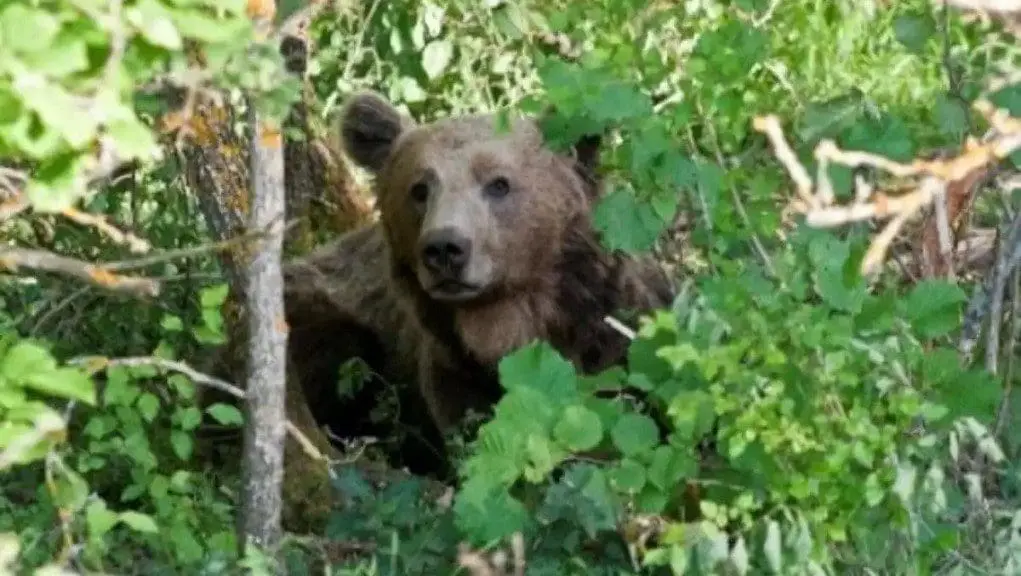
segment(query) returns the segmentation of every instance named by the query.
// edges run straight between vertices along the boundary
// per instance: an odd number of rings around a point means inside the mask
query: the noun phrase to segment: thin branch
[[[101,266],[105,269],[119,271],[137,269],[172,260],[197,257],[234,248],[251,241],[262,239],[268,234],[268,230],[256,230],[241,234],[225,240],[193,247],[167,251],[142,258],[106,263]],[[293,220],[284,226],[284,230],[286,231],[298,224],[298,220]]]
[[[6,268],[14,272],[23,268],[64,275],[77,278],[107,289],[141,296],[156,297],[160,291],[160,282],[150,278],[126,276],[115,274],[101,266],[70,258],[61,256],[42,250],[10,248],[0,248],[0,268]]]
[[[808,206],[815,207],[817,203],[812,194],[813,183],[808,172],[798,159],[793,150],[787,142],[778,119],[774,115],[763,117],[756,117],[753,122],[753,127],[766,135],[774,149],[775,156],[785,167],[795,183],[797,193]]]
[[[90,356],[72,359],[67,364],[81,366],[93,373],[110,367],[129,367],[152,366],[184,375],[197,385],[208,387],[228,394],[240,400],[246,400],[245,391],[231,383],[199,371],[183,362],[155,357],[133,357],[111,358]],[[287,431],[307,455],[314,460],[325,462],[331,461],[317,449],[312,441],[288,420],[287,425]]]
[[[841,150],[832,140],[823,140],[814,151],[820,166],[817,182],[813,182],[787,142],[778,119],[774,116],[756,117],[753,123],[755,130],[764,133],[773,146],[776,157],[784,166],[795,184],[797,196],[790,204],[790,208],[804,215],[808,225],[818,227],[836,226],[863,220],[894,218],[873,243],[861,265],[862,273],[868,275],[877,271],[897,233],[909,219],[946,194],[947,187],[989,167],[1021,147],[1021,120],[1013,118],[1004,110],[998,109],[988,100],[978,99],[973,107],[989,121],[997,135],[982,144],[969,139],[960,155],[947,159],[924,160],[916,159],[910,163],[901,163],[867,152]],[[911,192],[892,197],[857,182],[856,199],[850,205],[835,205],[829,176],[822,168],[832,162],[853,168],[865,166],[877,169],[899,178],[918,178],[908,183]],[[940,250],[948,249],[953,243],[949,233],[949,218],[939,230]]]
[[[631,340],[633,340],[637,337],[637,333],[632,329],[619,320],[611,316],[606,316],[603,321],[619,333]]]
[[[107,236],[116,243],[128,246],[129,250],[136,253],[146,253],[152,248],[149,242],[132,234],[120,230],[108,222],[105,217],[80,211],[74,208],[66,208],[61,212],[64,216],[80,225],[94,227],[102,234]]]
[[[992,273],[986,275],[982,283],[977,284],[966,309],[958,347],[959,352],[966,364],[970,364],[974,350],[978,342],[986,317],[990,318],[990,328],[987,340],[987,367],[995,373],[996,367],[996,355],[999,349],[999,323],[1001,319],[997,312],[1002,312],[1002,300],[1006,279],[1021,260],[1021,212],[1013,218],[1005,235],[1001,235],[995,263]]]
[[[1008,341],[1006,347],[1007,364],[1003,380],[1004,390],[993,431],[996,436],[1000,435],[1009,419],[1009,415],[1013,385],[1015,354],[1018,338],[1018,322],[1021,311],[1021,274],[1016,268],[1013,273],[1013,288],[1011,296],[1011,306]]]

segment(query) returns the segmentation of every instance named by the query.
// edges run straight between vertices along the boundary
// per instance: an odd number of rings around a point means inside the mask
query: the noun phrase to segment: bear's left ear
[[[357,164],[376,174],[384,165],[400,135],[415,123],[403,115],[381,96],[371,92],[364,92],[352,96],[341,113],[340,128],[345,150]]]
[[[599,159],[603,136],[598,134],[585,135],[578,139],[573,147],[575,159],[579,166],[584,169],[592,175],[595,175],[599,165]]]

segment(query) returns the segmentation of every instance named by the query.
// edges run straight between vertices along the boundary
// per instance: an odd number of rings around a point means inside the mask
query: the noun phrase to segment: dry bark
[[[295,105],[285,123],[285,135],[298,131],[300,138],[284,137],[284,183],[287,222],[300,219],[284,238],[284,251],[290,255],[302,254],[315,244],[317,234],[337,235],[371,219],[371,208],[338,152],[321,137],[309,122],[311,93],[306,87],[302,101]],[[249,188],[249,169],[250,155],[246,139],[234,131],[235,111],[227,104],[206,94],[198,94],[188,119],[181,149],[187,183],[197,194],[204,217],[215,240],[223,241],[245,233],[252,199]],[[321,527],[333,501],[325,462],[311,460],[292,438],[285,442],[283,504],[283,524],[285,529],[304,532]],[[248,322],[244,300],[248,283],[244,272],[250,249],[245,245],[221,252],[221,261],[231,287],[230,295],[223,308],[229,340],[219,359],[219,370],[230,380],[241,381],[247,355],[242,343],[248,341]],[[326,435],[316,426],[299,379],[289,370],[284,405],[287,419],[298,427],[320,452],[330,458],[339,457]],[[293,52],[287,55],[293,71],[301,73],[304,67],[304,44],[289,38],[284,41],[284,49],[301,49],[300,67],[294,67]]]
[[[249,329],[246,389],[247,415],[244,432],[243,504],[241,530],[246,542],[276,552],[281,538],[281,498],[284,468],[286,355],[287,329],[284,315],[282,261],[285,194],[284,189],[284,159],[282,137],[279,126],[261,118],[256,109],[249,109],[250,127],[255,136],[251,142],[251,192],[250,229],[267,230],[266,236],[260,238],[252,256],[247,262],[244,275],[247,284],[245,303]]]

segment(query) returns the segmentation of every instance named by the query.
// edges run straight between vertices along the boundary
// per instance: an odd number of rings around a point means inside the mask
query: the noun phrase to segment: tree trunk
[[[261,117],[257,109],[249,108],[250,127],[253,134],[251,149],[251,176],[252,198],[249,229],[266,231],[246,266],[245,308],[249,319],[249,336],[246,387],[246,415],[244,439],[243,496],[241,534],[246,545],[251,544],[276,554],[281,537],[281,494],[284,466],[284,445],[286,425],[285,400],[287,328],[284,315],[282,262],[283,232],[285,210],[283,142],[280,127]]]
[[[300,221],[285,235],[284,250],[288,255],[302,254],[317,243],[317,235],[338,235],[370,220],[371,208],[338,152],[318,135],[308,119],[312,94],[306,83],[302,101],[295,105],[284,125],[284,184],[287,222]],[[206,222],[215,240],[225,240],[244,234],[252,200],[249,188],[249,151],[247,143],[233,129],[236,118],[230,106],[200,94],[187,124],[188,131],[182,150],[187,183],[196,192]],[[288,530],[305,532],[322,526],[332,502],[328,473],[325,463],[312,460],[289,435],[285,441],[283,503],[283,526]],[[232,381],[242,381],[243,368],[247,363],[243,343],[248,341],[248,322],[244,301],[248,283],[244,273],[249,247],[238,245],[220,254],[221,262],[230,283],[230,295],[223,309],[229,340],[221,354],[219,370]],[[285,412],[287,419],[307,437],[319,452],[330,458],[340,457],[326,436],[316,425],[299,380],[289,369],[286,384]],[[305,48],[302,41],[288,37],[282,46],[287,50],[300,50],[300,69],[295,65],[294,52],[286,54],[294,72],[303,73]],[[289,136],[292,132],[300,133],[300,139]]]

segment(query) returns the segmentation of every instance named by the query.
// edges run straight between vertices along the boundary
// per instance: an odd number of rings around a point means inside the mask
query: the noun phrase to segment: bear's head
[[[378,95],[364,92],[351,98],[341,116],[341,135],[349,157],[374,175],[374,188],[397,279],[436,307],[456,310],[465,324],[472,309],[481,324],[490,319],[496,325],[476,326],[474,330],[513,330],[498,311],[512,312],[507,303],[518,302],[512,308],[533,318],[546,315],[535,307],[553,307],[564,251],[570,236],[593,236],[589,219],[599,193],[595,169],[600,137],[587,135],[566,153],[548,146],[535,119],[511,117],[502,128],[496,115],[456,116],[419,126]],[[535,325],[505,342],[537,335]],[[489,340],[503,340],[487,334]]]

